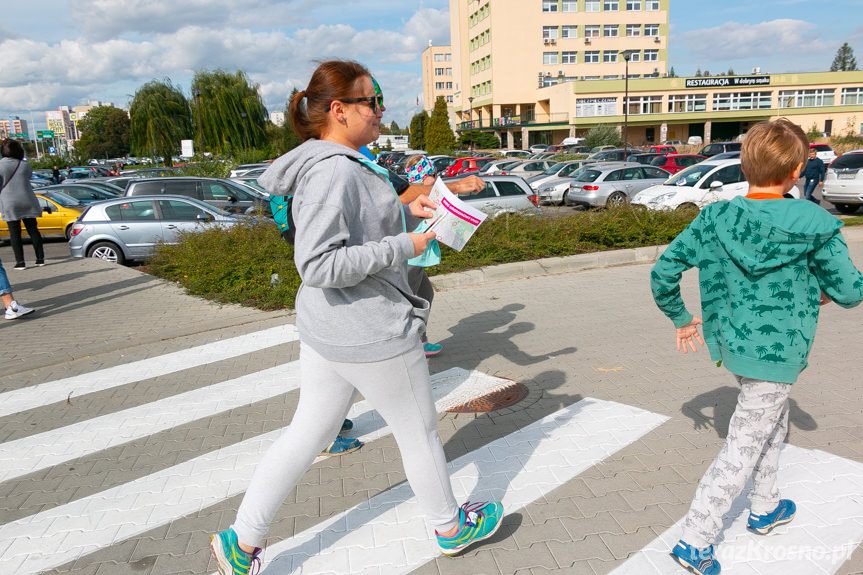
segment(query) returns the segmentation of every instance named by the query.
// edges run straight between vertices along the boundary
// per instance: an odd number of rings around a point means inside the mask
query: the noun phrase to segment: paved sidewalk
[[[288,424],[298,398],[294,368],[299,346],[289,329],[293,314],[217,305],[186,295],[177,287],[132,270],[95,260],[76,260],[9,274],[18,299],[38,311],[28,318],[0,323],[0,572],[103,574],[205,574],[216,570],[207,550],[208,535],[231,524],[242,495],[240,467],[255,464],[240,457]],[[684,515],[699,479],[721,445],[735,401],[734,379],[702,353],[682,355],[675,352],[673,326],[653,305],[648,285],[649,263],[658,253],[654,248],[531,262],[436,278],[437,293],[429,329],[431,340],[444,344],[444,352],[429,363],[438,381],[455,368],[524,382],[529,396],[510,409],[479,415],[441,414],[440,434],[462,488],[470,489],[472,461],[479,462],[480,486],[505,478],[501,487],[521,501],[496,537],[461,557],[425,559],[410,569],[418,574],[537,574],[683,573],[669,561],[652,571],[637,566]],[[843,310],[834,305],[824,308],[810,366],[794,389],[786,475],[789,491],[806,493],[799,517],[779,534],[757,541],[777,562],[749,560],[723,573],[863,574],[863,552],[857,546],[863,537],[863,408],[858,362],[863,309]],[[374,496],[397,497],[405,476],[393,437],[381,432],[356,453],[316,462],[285,502],[272,527],[266,546],[306,549],[293,542],[345,515],[347,523]],[[323,571],[310,558],[293,560],[310,572],[356,573],[362,565],[382,565],[378,573],[398,573],[391,552],[369,550],[393,537],[403,558],[418,552],[407,531],[382,520],[323,535]],[[831,527],[848,536],[851,553],[809,569],[802,561],[778,561],[776,545],[787,532],[789,542],[816,550],[828,547]],[[607,443],[606,453],[577,468],[573,452]],[[854,261],[863,266],[863,230],[847,232]],[[692,272],[684,278],[684,295],[691,309],[697,309],[697,279]],[[373,417],[361,414],[359,434],[371,432]],[[626,416],[584,418],[594,409]],[[752,540],[741,536],[725,546],[737,549]],[[483,465],[493,463],[495,473],[483,475]],[[192,485],[183,477],[208,478]],[[541,437],[560,437],[548,446]]]

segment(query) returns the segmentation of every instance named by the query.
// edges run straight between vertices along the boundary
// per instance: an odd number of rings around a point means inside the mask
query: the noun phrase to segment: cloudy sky
[[[356,59],[367,65],[382,84],[387,97],[387,119],[405,126],[417,110],[416,99],[421,90],[421,53],[431,39],[437,46],[449,42],[448,1],[360,0],[44,0],[5,1],[0,26],[0,118],[16,115],[36,123],[30,130],[45,128],[44,110],[84,104],[90,99],[109,101],[126,108],[136,89],[148,80],[168,78],[188,93],[192,73],[200,69],[244,70],[259,87],[269,110],[281,110],[292,87],[304,88],[316,60],[335,57]],[[696,69],[745,73],[757,66],[765,73],[827,71],[839,45],[848,41],[863,67],[863,0],[834,0],[822,3],[800,0],[745,1],[729,0],[719,3],[672,0],[669,62],[679,76],[693,75]]]

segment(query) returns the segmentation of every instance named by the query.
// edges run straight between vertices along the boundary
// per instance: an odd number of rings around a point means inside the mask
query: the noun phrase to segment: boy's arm
[[[847,246],[840,232],[837,229],[833,236],[812,254],[810,267],[822,290],[830,299],[842,307],[849,308],[854,307],[863,301],[863,275],[854,265],[850,258]]]
[[[668,247],[653,267],[651,271],[651,288],[654,300],[659,308],[674,324],[675,328],[682,328],[693,322],[693,315],[688,312],[681,296],[679,283],[683,272],[695,266],[700,246],[694,230],[700,231],[702,218],[700,214]]]

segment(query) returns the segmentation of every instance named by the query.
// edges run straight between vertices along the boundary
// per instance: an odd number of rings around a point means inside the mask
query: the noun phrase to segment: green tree
[[[420,150],[425,149],[425,136],[430,118],[424,110],[414,115],[410,123],[409,131],[410,137],[410,148]]]
[[[427,129],[425,133],[425,145],[424,149],[431,154],[443,153],[453,149],[455,144],[455,138],[449,123],[447,108],[447,104],[443,96],[439,96],[436,101],[432,114],[428,122]]]
[[[668,72],[668,77],[673,78],[677,77],[673,65]]]
[[[620,133],[616,127],[606,124],[600,124],[588,130],[585,136],[585,140],[584,145],[593,148],[599,146],[609,145],[618,146],[622,145],[622,139]]]
[[[238,71],[232,74],[221,70],[212,71],[202,70],[195,73],[192,84],[192,118],[196,124],[200,116],[205,150],[212,152],[228,152],[261,147],[268,141],[265,128],[268,114],[260,95],[258,85],[250,83],[244,72]]]
[[[130,150],[130,120],[126,112],[111,106],[99,106],[90,110],[85,117],[77,122],[80,138],[76,145],[76,150],[82,159],[119,157],[128,155]]]
[[[474,149],[491,149],[500,148],[500,140],[491,133],[475,130],[463,132],[458,139],[458,145],[466,147],[470,147]]]
[[[271,145],[275,150],[276,154],[280,155],[285,153],[300,145],[302,142],[293,127],[290,121],[289,105],[298,91],[295,87],[291,92],[287,101],[284,112],[286,120],[283,126],[268,125],[268,132]]]
[[[728,71],[727,71],[726,75],[730,76],[734,76],[735,74],[735,73],[732,67],[729,67]]]
[[[396,135],[403,135],[401,129],[398,125],[396,121],[392,121],[389,126],[389,128],[391,132],[391,134]]]
[[[857,63],[852,49],[846,41],[837,51],[836,55],[830,68],[830,71],[857,71]]]
[[[702,76],[702,72],[700,68],[700,67],[696,70],[695,75],[695,77],[700,77]]]
[[[132,151],[140,156],[154,154],[163,156],[170,166],[172,157],[179,149],[181,139],[191,139],[192,131],[189,103],[178,87],[173,86],[168,78],[163,81],[154,80],[145,84],[135,93],[130,108],[130,142]]]
[[[807,137],[810,142],[814,142],[817,138],[821,137],[821,133],[816,123],[814,121],[812,125],[806,134]]]

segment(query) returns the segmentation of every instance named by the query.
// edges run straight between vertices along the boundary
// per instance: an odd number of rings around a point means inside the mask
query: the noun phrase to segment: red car
[[[673,146],[669,145],[653,145],[648,147],[643,151],[646,153],[651,153],[672,154],[677,153],[677,149]]]
[[[452,164],[445,169],[443,176],[446,177],[452,177],[465,174],[475,173],[482,167],[497,158],[479,157],[466,157],[456,159]]]
[[[656,157],[651,161],[651,165],[658,167],[667,171],[672,174],[674,174],[688,167],[698,163],[705,159],[705,156],[690,154],[668,154],[670,155]]]

